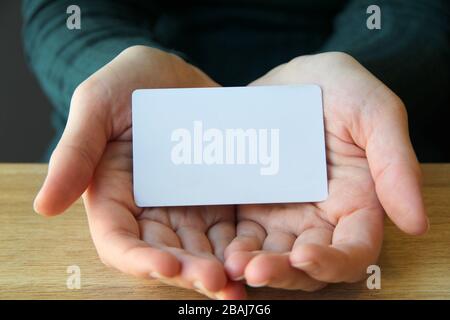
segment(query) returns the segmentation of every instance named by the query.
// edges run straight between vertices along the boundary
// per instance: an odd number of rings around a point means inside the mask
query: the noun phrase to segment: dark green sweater
[[[449,161],[448,134],[443,126],[449,105],[449,9],[445,0],[382,0],[378,1],[368,0],[339,1],[335,0],[254,0],[240,1],[224,0],[184,1],[184,5],[169,5],[171,1],[49,0],[26,0],[23,4],[25,50],[30,63],[42,87],[53,103],[55,110],[53,120],[57,133],[49,152],[59,138],[66,123],[70,99],[76,86],[127,47],[138,44],[174,51],[203,70],[223,86],[244,85],[263,74],[275,66],[299,55],[338,50],[349,53],[390,87],[403,99],[408,109],[413,142],[422,161]],[[366,27],[367,7],[372,4],[381,6],[381,30],[370,30]],[[66,29],[67,7],[76,3],[81,9],[81,30]]]

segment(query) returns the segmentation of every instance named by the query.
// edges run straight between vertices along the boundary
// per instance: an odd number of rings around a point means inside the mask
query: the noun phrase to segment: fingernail
[[[214,299],[218,299],[217,294],[210,291],[205,288],[201,281],[197,280],[193,282],[193,285],[196,290],[196,291],[209,297],[210,298]]]
[[[219,293],[215,294],[216,299],[219,300],[225,300],[225,296],[223,292],[217,292]]]
[[[234,281],[240,281],[244,279],[246,277],[243,275],[236,277],[231,279]]]
[[[193,284],[194,288],[196,288],[198,290],[203,291],[207,291],[201,282],[202,281],[197,280],[196,281],[195,280]]]
[[[155,271],[152,271],[150,274],[151,277],[157,279],[166,279],[168,278]]]
[[[195,281],[194,281],[193,285],[195,289],[202,290],[206,289],[205,288],[202,283],[198,280],[197,280]]]
[[[247,281],[247,285],[251,287],[256,288],[267,286],[268,282],[267,280],[266,282],[258,283],[248,283]]]
[[[37,200],[38,196],[36,196],[33,202],[33,209],[35,213],[40,214],[37,209]]]

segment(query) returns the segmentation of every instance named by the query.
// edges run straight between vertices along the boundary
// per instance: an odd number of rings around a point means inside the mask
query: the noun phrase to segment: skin
[[[319,203],[239,206],[237,216],[237,236],[226,250],[226,269],[231,279],[245,279],[249,285],[313,291],[323,287],[326,283],[359,281],[365,276],[367,267],[376,262],[382,245],[384,209],[402,231],[412,234],[422,234],[428,229],[420,188],[420,169],[410,142],[408,134],[406,111],[399,98],[351,57],[341,53],[329,53],[312,56],[302,56],[276,68],[250,85],[312,84],[319,84],[323,90],[329,193],[327,200]]]
[[[123,272],[146,278],[157,278],[166,283],[199,291],[209,297],[220,299],[245,299],[244,281],[253,286],[267,286],[290,289],[317,290],[330,282],[357,281],[365,274],[366,267],[376,261],[381,247],[384,210],[400,229],[411,234],[423,234],[428,228],[420,187],[420,169],[409,139],[406,112],[401,100],[352,58],[342,53],[331,53],[300,57],[276,68],[250,85],[263,85],[317,83],[323,91],[329,183],[329,197],[325,202],[302,204],[154,208],[137,208],[132,195],[131,120],[130,95],[137,88],[186,87],[210,87],[219,85],[201,71],[173,55],[151,48],[136,46],[127,49],[80,85],[73,95],[68,122],[63,135],[51,158],[47,177],[35,200],[34,209],[47,217],[64,212],[82,193],[92,236],[100,258],[104,263]]]

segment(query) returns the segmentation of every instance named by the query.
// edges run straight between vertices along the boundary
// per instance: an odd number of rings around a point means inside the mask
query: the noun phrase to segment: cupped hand
[[[410,234],[423,234],[428,228],[421,192],[420,168],[409,139],[405,107],[397,96],[352,58],[344,53],[327,53],[300,57],[276,68],[250,85],[319,84],[323,91],[327,161],[329,184],[329,195],[326,201],[316,203],[239,206],[237,216],[237,235],[225,252],[225,266],[230,278],[237,280],[245,279],[249,285],[313,291],[333,282],[356,282],[366,274],[366,268],[377,260],[381,247],[383,235],[383,216],[385,212],[399,228]]]
[[[139,208],[135,206],[132,194],[131,125],[131,92],[139,88],[186,87],[209,87],[218,85],[198,69],[188,64],[178,57],[158,50],[141,46],[136,46],[127,49],[81,84],[76,90],[72,98],[68,122],[62,137],[51,157],[47,177],[34,203],[35,211],[48,216],[61,213],[83,194],[90,230],[100,258],[105,263],[126,273],[149,278],[158,278],[167,283],[197,290],[210,297],[217,298],[241,298],[246,295],[242,284],[227,280],[222,260],[224,248],[235,235],[235,212],[233,207],[161,208]]]
[[[195,290],[211,298],[220,299],[240,299],[245,297],[245,290],[242,284],[228,280],[223,265],[223,254],[225,248],[235,236],[235,206],[170,207],[152,208],[140,208],[135,205],[132,193],[132,152],[131,141],[113,141],[108,144],[100,162],[97,166],[94,177],[84,195],[84,201],[88,215],[91,234],[101,259],[105,264],[110,265],[125,273],[145,278],[154,277],[168,284]]]

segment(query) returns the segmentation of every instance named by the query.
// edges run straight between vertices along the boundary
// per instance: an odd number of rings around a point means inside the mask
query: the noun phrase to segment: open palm
[[[84,195],[84,200],[87,212],[92,236],[102,260],[124,272],[142,277],[151,276],[169,284],[196,290],[212,298],[243,298],[245,294],[242,284],[228,281],[223,265],[223,253],[225,248],[235,236],[235,210],[233,206],[176,207],[151,208],[140,208],[135,205],[132,193],[132,174],[131,141],[115,141],[108,144],[91,183]]]
[[[137,46],[127,49],[79,86],[73,95],[68,121],[63,135],[50,160],[48,175],[34,203],[35,210],[48,216],[61,213],[83,194],[92,237],[103,262],[126,273],[144,277],[154,277],[171,284],[195,289],[213,298],[245,298],[243,284],[239,280],[244,278],[249,285],[314,290],[329,282],[359,280],[367,265],[376,260],[382,241],[383,209],[400,229],[411,234],[424,233],[427,227],[420,187],[420,170],[409,140],[405,109],[400,100],[385,86],[348,55],[332,53],[301,57],[277,68],[251,85],[297,84],[316,83],[323,89],[329,183],[329,198],[322,203],[306,204],[228,206],[153,208],[137,208],[132,197],[131,118],[130,96],[133,90],[139,88],[184,87],[209,87],[218,85],[201,71],[179,58],[156,49]]]
[[[104,263],[125,273],[147,278],[153,277],[174,285],[194,289],[212,298],[235,299],[246,297],[243,284],[228,280],[223,265],[223,250],[235,236],[235,207],[225,207],[137,208],[132,193],[131,112],[131,92],[139,88],[182,87],[209,87],[218,85],[202,72],[175,56],[156,49],[136,45],[127,49],[81,84],[73,94],[68,122],[62,138],[52,155],[46,180],[35,201],[35,210],[46,215],[59,214],[74,202],[82,193],[92,236],[100,258]]]
[[[317,203],[266,205],[248,205],[239,207],[237,215],[237,237],[227,249],[227,266],[231,277],[235,279],[245,278],[248,284],[255,286],[267,286],[292,289],[313,290],[321,288],[325,282],[356,281],[363,275],[367,266],[375,262],[381,247],[383,224],[383,210],[376,196],[374,185],[364,153],[360,148],[336,138],[332,133],[326,132],[329,185],[329,196],[326,201]]]
[[[226,250],[226,269],[232,279],[245,279],[250,286],[267,286],[290,289],[317,290],[329,282],[351,282],[360,280],[365,273],[368,266],[376,261],[381,248],[383,233],[383,214],[385,210],[397,225],[406,232],[417,234],[424,232],[427,225],[420,193],[418,166],[408,138],[406,116],[400,100],[386,87],[353,59],[345,54],[332,53],[298,58],[289,63],[276,68],[250,85],[269,85],[315,83],[322,87],[324,94],[325,133],[329,184],[329,195],[326,201],[316,203],[239,206],[237,216],[237,236]]]

